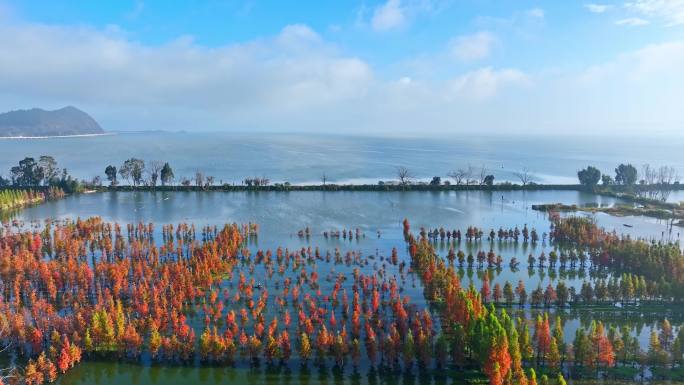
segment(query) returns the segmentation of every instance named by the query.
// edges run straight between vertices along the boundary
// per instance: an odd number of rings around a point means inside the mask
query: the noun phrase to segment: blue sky
[[[465,0],[303,1],[292,2],[247,0],[241,1],[0,1],[0,41],[6,52],[0,52],[0,109],[73,104],[91,112],[109,129],[150,129],[302,131],[345,131],[365,133],[442,133],[518,131],[548,133],[570,129],[585,133],[622,131],[635,134],[645,129],[664,134],[678,134],[684,118],[677,105],[684,80],[678,65],[684,63],[684,0],[589,1]]]

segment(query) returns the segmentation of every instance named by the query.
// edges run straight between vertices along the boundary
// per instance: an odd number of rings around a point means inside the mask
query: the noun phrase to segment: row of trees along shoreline
[[[71,176],[65,168],[59,168],[55,157],[44,155],[38,158],[26,157],[9,170],[9,178],[0,177],[0,188],[39,189],[49,187],[59,187],[66,193],[105,189],[120,190],[328,190],[368,190],[377,191],[400,190],[492,190],[496,191],[519,190],[586,190],[604,194],[617,194],[621,196],[652,201],[666,201],[672,191],[684,188],[675,169],[670,166],[653,167],[647,164],[639,171],[632,164],[620,164],[615,169],[615,176],[604,174],[596,167],[590,166],[577,172],[579,184],[540,184],[536,175],[527,168],[510,173],[517,179],[517,184],[510,181],[497,182],[495,174],[484,166],[478,167],[468,166],[447,173],[445,177],[435,176],[430,179],[419,179],[408,167],[398,166],[393,170],[395,175],[394,179],[373,184],[339,184],[331,181],[330,175],[321,175],[319,184],[292,184],[288,182],[274,182],[266,176],[247,177],[238,183],[219,180],[201,170],[197,170],[191,176],[177,176],[169,162],[153,160],[148,162],[138,158],[129,158],[120,165],[109,165],[105,167],[103,176],[98,175],[88,180],[79,180]]]

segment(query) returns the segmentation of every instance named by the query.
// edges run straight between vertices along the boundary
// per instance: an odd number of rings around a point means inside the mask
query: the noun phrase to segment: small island
[[[88,114],[72,106],[68,106],[63,108],[51,111],[38,108],[34,108],[27,110],[16,110],[0,114],[0,137],[5,138],[40,138],[49,137],[101,135],[106,133],[97,122]]]

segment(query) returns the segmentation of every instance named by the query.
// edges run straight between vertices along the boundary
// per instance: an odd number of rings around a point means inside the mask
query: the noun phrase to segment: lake
[[[679,154],[684,145],[684,139],[652,139],[621,137],[594,138],[539,136],[487,136],[465,135],[461,137],[429,138],[386,138],[316,135],[197,133],[177,133],[149,132],[145,133],[122,133],[110,136],[42,139],[0,139],[0,173],[7,177],[11,167],[27,156],[51,155],[75,177],[89,179],[98,175],[104,178],[104,168],[110,164],[118,166],[131,157],[168,161],[174,169],[176,178],[191,177],[198,170],[215,177],[216,182],[239,183],[246,177],[263,176],[278,182],[287,181],[294,184],[319,184],[324,173],[330,183],[361,183],[374,184],[381,180],[396,180],[396,166],[407,166],[418,179],[428,180],[434,176],[445,178],[448,172],[471,165],[478,170],[483,165],[500,181],[518,181],[513,172],[526,168],[532,171],[539,183],[577,183],[576,171],[591,164],[612,176],[618,163],[630,162],[640,169],[643,164],[674,166],[684,176],[684,160]]]
[[[392,247],[398,247],[400,261],[408,261],[403,239],[401,221],[408,217],[415,232],[421,227],[465,230],[471,224],[485,230],[529,226],[541,234],[550,231],[547,215],[530,209],[533,204],[556,202],[575,204],[615,205],[619,200],[576,191],[523,191],[501,192],[471,191],[409,192],[331,192],[321,191],[261,192],[108,192],[76,195],[24,209],[15,213],[14,218],[26,226],[35,225],[47,218],[70,219],[100,216],[105,220],[122,223],[153,222],[158,230],[164,224],[193,223],[198,226],[253,222],[260,225],[259,237],[248,245],[252,252],[286,246],[291,250],[318,246],[323,254],[339,248],[342,253],[355,252],[372,262],[366,269],[381,269],[389,276],[399,277],[400,273],[390,264],[384,268]],[[273,384],[304,383],[458,383],[459,373],[446,372],[445,376],[436,378],[429,374],[422,378],[416,370],[413,375],[378,373],[369,376],[366,369],[355,375],[349,366],[343,376],[329,366],[322,370],[311,365],[306,372],[297,367],[251,367],[243,365],[228,368],[199,366],[181,367],[119,362],[84,362],[58,380],[59,384],[110,384],[121,383],[144,384],[207,383]],[[526,269],[527,254],[538,255],[553,249],[543,241],[535,245],[510,242],[464,242],[460,244],[436,242],[436,248],[443,257],[451,246],[472,253],[493,250],[503,256],[506,263],[514,256],[523,263],[518,272],[506,266],[499,270],[491,270],[492,284],[523,280],[528,290],[556,283],[561,279],[577,289],[585,279],[593,278],[590,272],[566,274],[547,269]],[[679,238],[677,229],[670,235],[665,222],[643,217],[618,218],[598,213],[594,218],[606,229],[650,239]],[[607,312],[599,317],[610,326],[629,322],[645,347],[650,331],[666,316],[676,325],[684,320],[684,315],[671,310],[665,313],[643,313],[639,311]],[[579,309],[551,310],[551,315],[560,314],[564,320],[565,337],[571,340],[577,327],[587,327],[595,312]],[[420,280],[410,275],[401,279],[404,292],[418,308],[425,306]],[[471,282],[478,288],[487,269],[465,268],[459,270],[464,286]],[[323,232],[358,228],[363,235],[353,240],[324,237]],[[253,275],[271,290],[277,292],[263,270],[257,268]],[[324,272],[349,274],[351,267],[332,263]],[[202,316],[189,320],[193,327],[202,330]],[[308,227],[311,237],[300,237],[297,232]],[[539,311],[512,309],[513,313]]]
[[[192,222],[198,225],[253,222],[260,224],[262,247],[285,246],[289,245],[298,230],[310,227],[315,235],[320,235],[324,230],[361,228],[371,239],[380,231],[383,239],[394,241],[401,239],[401,221],[407,217],[415,228],[443,227],[463,230],[470,225],[488,229],[522,227],[526,224],[537,229],[540,234],[550,228],[546,214],[532,210],[531,205],[554,202],[582,205],[590,204],[608,206],[619,203],[619,199],[576,191],[515,191],[493,192],[484,191],[392,192],[351,191],[235,192],[207,192],[110,192],[75,195],[23,209],[16,214],[17,220],[34,221],[49,218],[57,219],[100,216],[106,221],[167,223]],[[600,225],[608,230],[643,238],[658,239],[668,235],[666,221],[642,217],[616,217],[600,213],[594,215]]]

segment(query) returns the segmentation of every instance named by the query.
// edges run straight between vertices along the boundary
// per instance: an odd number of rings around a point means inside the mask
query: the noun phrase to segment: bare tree
[[[212,176],[206,176],[205,181],[205,188],[212,186],[214,183],[215,178]]]
[[[322,185],[325,186],[326,186],[327,178],[327,176],[324,172],[321,177]]]
[[[657,176],[657,171],[648,164],[644,164],[642,167],[642,183],[648,185],[654,184],[656,182]]]
[[[457,169],[459,170],[449,172],[447,175],[449,178],[453,179],[456,184],[456,185],[460,185],[464,184],[467,180],[467,171],[463,169]]]
[[[396,168],[397,174],[397,178],[398,176],[401,185],[405,185],[410,184],[414,177],[410,170],[403,166],[400,166]]]
[[[118,169],[120,176],[130,182],[132,181],[134,186],[140,185],[143,181],[143,173],[145,169],[145,164],[143,160],[135,158],[130,158],[124,162],[122,166]]]
[[[667,201],[671,193],[672,189],[672,185],[678,181],[679,177],[676,172],[675,168],[670,166],[662,166],[658,169],[657,182],[657,191],[660,196],[660,200]]]
[[[642,167],[642,179],[640,180],[640,184],[646,186],[650,186],[656,183],[657,175],[657,171],[648,164],[644,164]],[[648,187],[642,190],[637,188],[637,192],[639,196],[647,196],[651,199],[655,199],[658,193],[655,189]]]
[[[195,173],[195,178],[194,176],[195,181],[195,185],[198,187],[203,187],[204,185],[204,175],[202,171],[198,170]]]
[[[244,179],[243,182],[246,186],[251,187],[268,186],[270,183],[270,179],[269,179],[264,176],[260,177],[249,177]]]
[[[149,176],[149,182],[150,186],[155,187],[160,176],[161,171],[163,168],[165,163],[161,161],[154,160],[147,163],[147,168],[146,170]]]
[[[658,175],[657,180],[658,184],[666,184],[664,185],[674,184],[679,178],[674,167],[668,166],[661,166],[658,171]]]
[[[525,186],[531,182],[535,179],[533,174],[531,172],[526,166],[522,170],[514,172],[513,173],[520,181],[523,187],[524,186]]]
[[[479,176],[479,180],[478,182],[480,186],[486,185],[487,175],[488,170],[483,164],[480,169]]]
[[[102,186],[102,181],[100,176],[96,176],[92,178],[90,182],[91,186],[95,187],[99,187]]]
[[[466,184],[469,185],[473,184],[477,184],[477,180],[474,177],[474,167],[470,164],[468,164],[466,171],[465,169]]]

